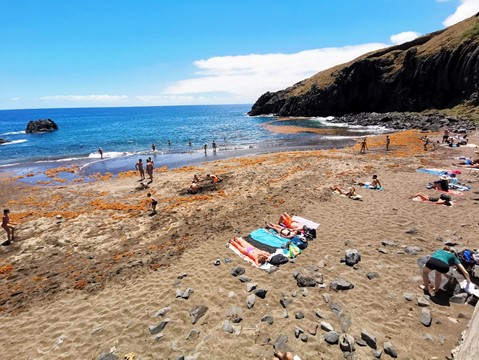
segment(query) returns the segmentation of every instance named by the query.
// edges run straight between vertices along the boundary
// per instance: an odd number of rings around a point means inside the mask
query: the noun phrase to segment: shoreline
[[[359,153],[359,145],[342,149],[282,152],[234,158],[159,171],[149,189],[159,201],[158,214],[150,218],[146,191],[136,190],[138,173],[131,171],[115,178],[99,178],[94,182],[52,186],[23,186],[6,178],[2,180],[2,203],[11,207],[13,219],[20,222],[17,242],[0,252],[0,315],[7,334],[6,351],[12,357],[45,359],[55,357],[95,358],[113,347],[120,358],[132,353],[143,359],[154,359],[159,352],[168,359],[200,353],[199,358],[272,358],[274,341],[281,335],[289,336],[287,346],[304,359],[342,357],[338,346],[326,345],[323,330],[309,332],[310,326],[327,320],[337,331],[348,323],[346,332],[357,338],[364,327],[377,336],[379,346],[388,341],[393,343],[400,357],[422,358],[448,355],[474,310],[470,305],[452,304],[448,307],[431,301],[430,306],[435,323],[426,329],[418,320],[420,311],[417,305],[404,299],[403,294],[410,291],[416,298],[422,295],[417,286],[420,276],[417,260],[443,244],[436,238],[453,239],[462,246],[477,246],[474,195],[472,191],[459,198],[453,209],[409,201],[409,195],[426,190],[423,185],[435,178],[416,171],[418,167],[450,166],[453,157],[460,153],[474,154],[477,149],[440,147],[424,153],[417,130],[390,134],[392,151],[386,152],[383,147],[384,135],[368,139],[369,148],[364,156]],[[253,268],[224,246],[232,236],[245,235],[269,221],[276,221],[282,211],[301,215],[319,223],[318,238],[292,263],[285,264],[272,274]],[[379,192],[358,188],[364,201],[355,201],[332,194],[328,188],[332,185],[348,186],[352,179],[367,180],[377,172],[386,190]],[[246,268],[246,276],[268,291],[265,299],[257,299],[253,309],[246,308],[246,286],[228,273],[235,266]],[[295,268],[317,265],[324,276],[326,287],[307,288],[307,293],[297,286],[293,276]],[[184,194],[194,173],[216,173],[224,178],[215,190],[193,195]],[[164,330],[162,340],[155,340],[147,328],[166,319],[153,315],[164,307],[170,307],[169,324]],[[241,309],[243,321],[236,325],[234,334],[224,332],[223,323],[234,305]],[[357,248],[363,257],[356,269],[340,263],[347,248]],[[328,286],[338,276],[355,283],[354,289],[346,292],[333,292]],[[198,324],[191,324],[189,313],[200,304],[210,308]],[[330,311],[332,303],[340,304],[347,320],[345,324]],[[420,255],[399,254],[403,246],[421,247]],[[189,288],[194,289],[189,299],[175,298],[175,292]],[[371,348],[355,346],[359,358],[371,357]],[[295,327],[301,327],[310,339],[305,342],[294,336]],[[470,180],[475,191],[479,180],[465,171],[460,180]],[[287,309],[280,306],[280,299],[285,297],[293,301]],[[396,242],[398,248],[387,248],[380,243],[385,240]],[[264,314],[274,317],[273,326],[261,321]],[[199,336],[186,339],[191,329],[199,330]],[[370,281],[365,275],[376,271],[380,277]],[[413,227],[417,229],[417,235],[404,234]],[[326,314],[328,319],[318,319],[316,311]],[[470,141],[477,144],[479,139],[476,131]],[[304,313],[304,320],[296,318],[298,312]],[[222,259],[219,266],[212,265],[217,258]],[[420,338],[426,332],[432,340]],[[324,302],[328,293],[331,303]],[[441,135],[430,135],[435,141]]]

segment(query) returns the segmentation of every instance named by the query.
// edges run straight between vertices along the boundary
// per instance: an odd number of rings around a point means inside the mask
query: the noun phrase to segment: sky
[[[479,12],[479,0],[199,0],[88,0],[76,1],[54,0],[0,0],[0,109],[218,104],[252,104],[263,92],[280,90],[330,67],[349,61],[367,52],[412,40],[417,37],[452,25]]]

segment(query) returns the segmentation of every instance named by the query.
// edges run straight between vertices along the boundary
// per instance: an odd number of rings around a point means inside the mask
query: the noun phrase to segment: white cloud
[[[459,5],[454,13],[448,17],[446,19],[443,23],[444,26],[448,27],[453,25],[465,19],[474,15],[479,12],[479,0],[460,0],[461,4]]]
[[[125,100],[129,97],[125,95],[56,95],[54,96],[46,96],[40,97],[40,100],[49,101],[68,101],[89,102],[116,102]]]
[[[421,36],[421,34],[416,32],[410,31],[406,31],[408,32],[402,32],[391,36],[390,39],[393,44],[396,45],[402,44],[413,40]]]
[[[14,97],[9,99],[11,101],[19,101],[23,98],[21,97]]]
[[[246,102],[253,101],[264,92],[279,90],[311,76],[318,72],[339,64],[347,62],[365,53],[388,46],[381,43],[370,43],[361,45],[338,48],[329,48],[309,50],[291,54],[273,54],[214,57],[209,59],[195,61],[194,64],[199,70],[196,78],[187,79],[176,82],[167,88],[164,93],[174,95],[186,95],[206,93],[227,94],[238,101]]]

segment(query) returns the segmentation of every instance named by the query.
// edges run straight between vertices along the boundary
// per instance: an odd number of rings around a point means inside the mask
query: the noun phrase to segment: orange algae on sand
[[[144,199],[139,202],[141,203],[135,204],[113,203],[109,203],[104,201],[100,199],[95,199],[97,200],[91,200],[89,204],[93,207],[98,210],[112,210],[123,211],[128,212],[134,210],[144,210],[146,206],[146,205],[149,201],[148,199]]]
[[[118,177],[119,179],[123,179],[137,176],[138,174],[139,173],[135,170],[129,170],[131,171],[127,171],[118,173]]]
[[[12,264],[5,264],[7,265],[0,266],[0,275],[6,275],[11,273],[12,271],[13,273],[14,268]]]
[[[77,165],[73,165],[69,167],[59,167],[50,169],[45,171],[44,174],[49,177],[56,177],[59,173],[64,172],[73,173],[79,170]]]

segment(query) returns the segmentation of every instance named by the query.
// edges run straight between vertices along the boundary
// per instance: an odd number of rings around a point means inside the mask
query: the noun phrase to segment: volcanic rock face
[[[10,142],[8,140],[2,139],[0,137],[0,144],[6,143]]]
[[[479,14],[445,30],[427,35],[410,42],[380,50],[363,56],[349,63],[319,73],[286,89],[274,93],[268,92],[262,95],[255,103],[248,115],[275,114],[281,116],[340,116],[345,114],[366,112],[415,111],[450,108],[460,104],[479,106]]]
[[[41,119],[34,121],[30,121],[25,129],[26,133],[36,133],[49,132],[57,130],[58,128],[57,124],[50,119]]]

